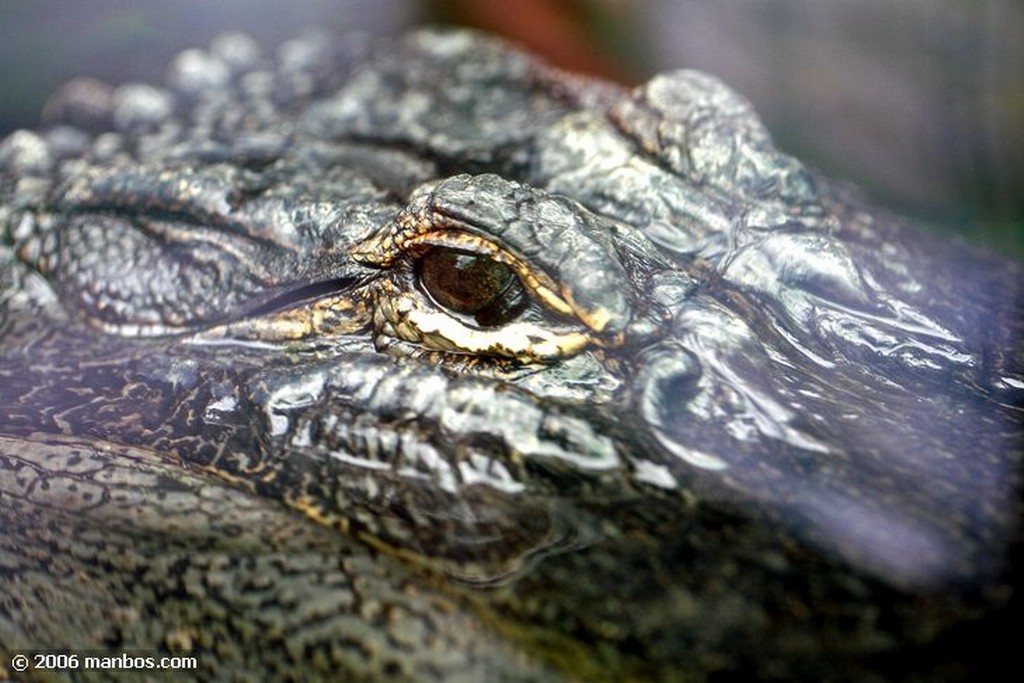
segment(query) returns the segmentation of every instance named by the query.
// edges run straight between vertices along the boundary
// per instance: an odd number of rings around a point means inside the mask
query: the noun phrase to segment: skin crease
[[[0,648],[6,654],[41,648],[158,649],[198,656],[201,679],[671,680],[730,675],[786,680],[954,679],[996,663],[977,643],[999,643],[1011,614],[1020,450],[1019,266],[929,238],[777,150],[746,100],[704,73],[671,71],[632,91],[557,71],[501,42],[473,33],[423,31],[370,47],[341,38],[299,38],[273,56],[239,35],[178,58],[166,87],[114,89],[105,110],[78,85],[55,95],[48,129],[16,132],[0,143],[3,242],[0,308]],[[440,303],[422,278],[424,254],[436,248],[476,254],[509,269],[524,303],[487,325]]]

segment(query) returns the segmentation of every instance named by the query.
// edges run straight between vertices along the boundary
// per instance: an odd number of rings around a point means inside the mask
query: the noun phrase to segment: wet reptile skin
[[[747,102],[710,76],[682,70],[631,91],[559,72],[502,43],[475,34],[425,31],[371,46],[356,38],[305,37],[264,55],[245,37],[231,35],[175,61],[164,87],[73,82],[51,100],[44,129],[13,133],[0,146],[0,654],[43,648],[160,649],[199,656],[203,680],[716,680],[733,676],[783,680],[954,680],[998,661],[1012,619],[1021,434],[1020,267],[926,236],[776,150]]]

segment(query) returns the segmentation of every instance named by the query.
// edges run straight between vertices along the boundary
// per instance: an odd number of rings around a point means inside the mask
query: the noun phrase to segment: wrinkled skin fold
[[[19,131],[0,143],[0,398],[0,651],[67,647],[157,648],[200,655],[203,677],[501,680],[702,679],[715,673],[793,679],[953,678],[984,663],[974,644],[998,641],[1011,611],[1021,452],[1020,267],[920,233],[776,149],[748,103],[715,79],[689,70],[665,74],[632,91],[559,72],[507,45],[467,32],[422,31],[371,47],[357,40],[306,36],[266,56],[240,35],[179,56],[164,87],[75,82],[56,95],[40,132]]]

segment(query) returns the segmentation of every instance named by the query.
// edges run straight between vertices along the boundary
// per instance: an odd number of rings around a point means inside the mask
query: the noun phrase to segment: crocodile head
[[[663,75],[630,92],[556,71],[504,45],[469,33],[420,32],[369,51],[315,39],[290,45],[273,65],[238,37],[178,60],[168,89],[78,83],[54,101],[49,132],[14,134],[0,147],[6,242],[2,349],[3,434],[39,441],[46,435],[94,439],[160,454],[187,469],[279,502],[449,583],[497,591],[487,610],[640,648],[649,659],[672,663],[674,642],[726,644],[736,632],[763,634],[770,591],[785,605],[883,603],[899,595],[999,582],[1016,511],[1020,424],[1012,409],[1022,388],[1014,295],[1021,275],[1015,265],[968,254],[914,231],[776,149],[746,101],[709,76],[685,71]],[[935,633],[928,616],[913,628]],[[814,621],[791,616],[798,632]]]

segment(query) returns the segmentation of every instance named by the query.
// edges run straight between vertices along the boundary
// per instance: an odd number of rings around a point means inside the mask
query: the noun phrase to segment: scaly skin
[[[632,92],[556,71],[503,44],[473,34],[424,31],[368,48],[355,40],[299,39],[268,58],[238,35],[177,59],[165,88],[77,82],[54,97],[46,130],[17,132],[0,143],[0,399],[0,649],[157,648],[200,657],[202,679],[699,680],[718,674],[817,680],[950,679],[997,660],[975,648],[999,636],[1009,616],[1021,446],[1020,267],[924,236],[776,150],[748,104],[716,80],[690,71],[663,75]]]

